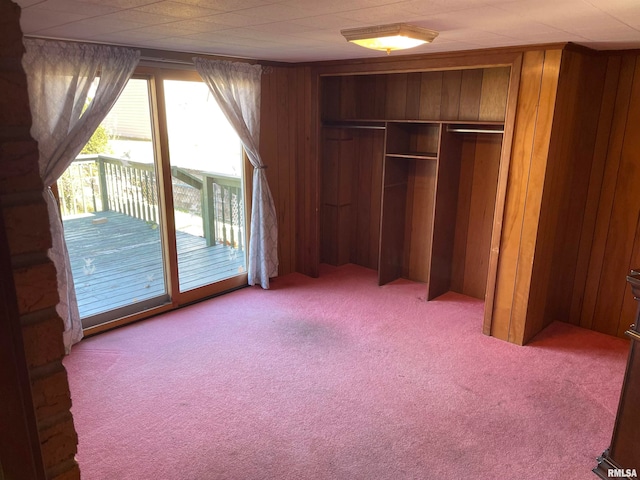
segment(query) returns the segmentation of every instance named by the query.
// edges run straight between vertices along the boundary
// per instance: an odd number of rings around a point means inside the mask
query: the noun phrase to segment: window
[[[58,181],[59,198],[80,313],[85,328],[159,308],[169,308],[246,284],[246,260],[245,195],[243,171],[244,157],[240,141],[196,72],[153,69],[131,79],[119,99],[78,157]]]

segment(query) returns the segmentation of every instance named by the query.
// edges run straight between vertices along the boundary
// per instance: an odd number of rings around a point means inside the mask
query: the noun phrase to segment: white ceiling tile
[[[494,30],[493,33],[504,36],[520,40],[519,44],[531,44],[548,43],[550,42],[549,38],[557,36],[559,34],[566,38],[567,33],[559,30],[550,26],[532,22],[525,25],[511,25],[513,26]]]
[[[619,50],[638,49],[638,44],[637,39],[632,41],[623,42],[603,41],[585,42],[581,44],[589,48],[596,50]]]
[[[211,23],[198,20],[189,19],[185,20],[174,21],[169,24],[171,25],[165,25],[165,27],[170,27],[176,31],[182,31],[186,34],[191,33],[195,33],[208,32],[216,29],[221,30],[227,28],[229,28],[217,25]]]
[[[407,16],[407,12],[394,7],[393,5],[385,5],[381,6],[361,9],[352,11],[340,12],[340,16],[349,19],[371,25],[406,22],[410,20]]]
[[[340,33],[339,31],[329,30],[311,30],[305,33],[291,34],[292,37],[299,38],[304,38],[308,41],[316,44],[325,45],[331,43],[339,43],[344,45],[348,45],[345,39]]]
[[[213,23],[226,26],[237,27],[251,26],[266,23],[272,23],[273,21],[268,19],[243,15],[234,13],[222,13],[199,18],[200,21]]]
[[[447,28],[456,28],[481,29],[489,31],[525,23],[526,20],[521,16],[517,14],[500,10],[494,7],[486,6],[479,8],[475,8],[464,10],[464,16],[459,12],[433,16],[429,21],[433,24],[436,30],[445,28],[438,25],[438,21],[444,21]]]
[[[105,21],[103,17],[94,17],[78,22],[65,25],[66,29],[67,28],[77,36],[82,32],[88,32],[87,34],[92,36],[105,33],[129,30],[137,28],[144,27],[143,23],[128,20],[118,19],[112,19],[109,21]]]
[[[166,16],[169,16],[179,18],[198,18],[222,12],[213,8],[204,8],[199,6],[182,3],[175,1],[162,1],[155,3],[146,5],[136,8],[137,11]]]
[[[636,40],[639,38],[640,34],[637,30],[621,24],[621,26],[612,32],[606,29],[593,28],[585,29],[576,29],[575,33],[590,41],[597,41],[597,39],[602,38],[605,32],[609,42],[623,42]]]
[[[109,32],[93,36],[92,39],[98,41],[102,40],[107,41],[111,41],[128,44],[136,44],[137,42],[148,41],[152,41],[167,37],[166,33],[157,33],[134,30],[128,30],[123,32]]]
[[[248,30],[256,32],[256,35],[260,35],[261,33],[293,35],[298,34],[305,34],[314,28],[290,22],[274,22],[270,23],[244,27]]]
[[[193,33],[200,33],[198,32],[189,30],[183,25],[176,23],[168,23],[160,25],[155,25],[140,27],[135,29],[135,31],[144,34],[157,35],[161,37],[170,37],[187,35]],[[209,29],[213,31],[213,28]]]
[[[213,8],[220,11],[229,12],[240,11],[259,6],[268,5],[281,2],[278,0],[179,0],[180,2],[199,6],[206,8]]]
[[[170,16],[158,15],[140,11],[135,9],[131,9],[129,10],[122,10],[118,12],[102,16],[101,20],[111,23],[124,21],[127,22],[134,22],[140,25],[159,25],[175,21],[177,18]]]
[[[304,8],[314,15],[319,15],[334,14],[344,12],[356,12],[361,9],[389,5],[395,5],[396,7],[404,2],[401,0],[351,0],[347,1],[343,0],[324,0],[315,2],[305,2]],[[299,0],[286,0],[281,4],[290,7],[299,7],[302,2]],[[424,0],[419,0],[423,5],[428,2]]]
[[[84,39],[89,40],[95,35],[103,34],[107,33],[112,34],[118,33],[113,31],[113,29],[108,26],[87,25],[82,23],[71,24],[38,31],[36,35],[45,37],[54,38],[76,40]]]
[[[613,30],[618,26],[618,20],[610,15],[582,0],[541,0],[537,2],[529,2],[521,1],[503,4],[498,9],[519,15],[526,21],[536,21],[569,32],[575,29],[581,29],[598,26],[604,26]]]
[[[120,11],[117,7],[102,5],[97,5],[80,1],[72,0],[47,0],[37,6],[42,10],[55,12],[76,14],[90,17],[103,15]]]
[[[191,39],[203,41],[209,41],[215,43],[234,45],[240,45],[248,47],[255,46],[255,43],[253,39],[247,37],[239,36],[236,31],[234,35],[227,32],[213,32],[211,33],[204,33],[194,34],[182,37],[186,39]],[[269,46],[281,48],[281,44],[265,39],[261,41],[261,48],[265,48]]]
[[[21,15],[20,21],[21,27],[24,33],[32,33],[66,24],[75,21],[85,19],[87,15],[68,13],[54,12],[40,9],[32,11],[29,15]]]
[[[440,31],[440,35],[433,43],[406,53],[441,52],[506,45],[571,41],[595,48],[640,48],[640,0],[45,0],[16,0],[23,7],[21,23],[24,33],[33,35],[187,51],[191,48],[206,53],[241,56],[286,61],[304,61],[385,56],[347,43],[339,32],[345,28],[397,22],[407,22]]]
[[[319,15],[321,16],[316,16],[293,20],[291,23],[320,30],[321,29],[337,31],[346,28],[352,28],[369,25],[371,24],[356,21],[352,19],[342,17],[338,15]]]
[[[15,3],[23,9],[27,8],[28,7],[38,5],[43,3],[47,1],[48,0],[14,0]]]
[[[602,11],[618,15],[633,14],[640,14],[640,3],[636,0],[590,0],[586,3]]]
[[[436,2],[438,1],[426,2],[423,0],[408,0],[400,2],[395,7],[408,15],[423,17],[445,13],[451,13],[474,8],[486,6],[484,2],[480,1],[444,2]]]
[[[273,33],[261,32],[259,35],[257,32],[247,28],[236,28],[234,29],[226,30],[220,35],[229,37],[234,39],[234,41],[240,41],[244,45],[256,44],[256,42],[260,42],[262,45],[265,42],[270,42],[276,44],[282,44],[291,43],[295,40],[293,38]]]
[[[640,14],[637,14],[639,15],[625,17],[624,22],[629,26],[639,31],[640,31]]]
[[[311,17],[317,15],[312,10],[296,5],[273,4],[256,7],[251,9],[242,10],[240,13],[247,16],[257,17],[274,21],[295,20],[295,19]]]
[[[133,8],[157,2],[157,0],[78,0],[78,1],[92,5],[104,6],[109,7],[114,7],[119,10]]]

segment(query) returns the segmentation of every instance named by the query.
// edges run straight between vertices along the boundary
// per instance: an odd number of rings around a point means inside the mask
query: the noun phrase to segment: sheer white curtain
[[[39,145],[39,164],[41,177],[46,188],[45,194],[51,226],[52,244],[49,254],[57,268],[58,286],[60,301],[56,308],[65,323],[64,342],[67,353],[71,346],[82,338],[82,331],[71,270],[57,203],[49,187],[54,184],[75,158],[112,107],[131,76],[139,59],[139,51],[107,46],[29,39],[24,39],[26,53],[23,58],[23,66],[27,76],[32,122],[31,134]],[[87,106],[88,96],[91,85],[99,75],[99,83],[92,100]]]
[[[264,164],[259,154],[260,116],[260,98],[262,66],[244,63],[194,58],[195,67],[210,89],[216,100],[240,138],[254,170],[253,175],[253,188],[249,250],[248,282],[250,285],[259,284],[265,289],[269,288],[269,277],[277,277],[278,269],[277,242],[277,220],[274,203],[267,181]]]

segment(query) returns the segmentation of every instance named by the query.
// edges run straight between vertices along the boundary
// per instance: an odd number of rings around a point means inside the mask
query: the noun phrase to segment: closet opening
[[[322,132],[320,150],[320,262],[335,265],[351,263],[377,270],[380,286],[401,278],[425,283],[427,301],[451,291],[484,300],[487,293],[498,191],[511,71],[510,66],[440,71],[323,76],[320,83]]]

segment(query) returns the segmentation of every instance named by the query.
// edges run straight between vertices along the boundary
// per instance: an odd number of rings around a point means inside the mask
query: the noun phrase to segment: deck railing
[[[58,187],[62,216],[67,216],[104,211],[114,211],[152,223],[158,223],[159,216],[157,200],[158,196],[155,170],[152,164],[136,162],[105,155],[80,155],[58,181]],[[243,221],[243,198],[240,178],[222,174],[171,167],[174,205],[175,209],[201,218],[203,235],[207,241],[207,245],[222,244],[239,249],[244,249]]]

